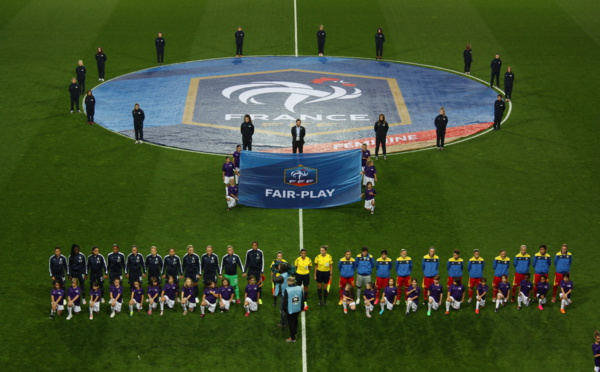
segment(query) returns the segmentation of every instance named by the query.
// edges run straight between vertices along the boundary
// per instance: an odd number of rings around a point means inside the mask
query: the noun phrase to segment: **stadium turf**
[[[546,243],[552,256],[565,241],[573,254],[574,303],[563,316],[555,303],[542,312],[532,307],[517,311],[514,304],[495,315],[490,302],[478,317],[470,304],[446,317],[440,310],[428,318],[422,308],[406,319],[399,308],[368,320],[361,305],[357,311],[345,316],[336,302],[335,276],[329,307],[317,308],[314,282],[306,316],[308,370],[434,370],[479,371],[483,368],[501,371],[592,370],[592,331],[598,328],[598,245],[600,226],[596,132],[597,64],[600,54],[598,1],[580,0],[561,3],[538,0],[505,3],[482,0],[407,2],[380,0],[375,2],[298,0],[299,55],[316,55],[315,32],[322,23],[328,33],[326,55],[374,58],[373,33],[381,26],[386,35],[384,58],[433,65],[461,71],[463,45],[473,43],[473,75],[487,80],[493,53],[501,53],[504,66],[511,65],[516,73],[512,115],[502,130],[447,148],[445,152],[427,151],[392,156],[376,163],[380,177],[376,214],[370,217],[360,203],[333,209],[304,211],[304,244],[313,258],[321,244],[328,244],[335,261],[347,250],[367,245],[376,254],[385,247],[394,259],[403,247],[416,262],[414,276],[421,278],[419,261],[431,244],[437,247],[443,263],[457,247],[466,259],[476,247],[487,261],[486,276],[492,278],[491,261],[502,247],[514,258],[520,244],[528,244],[530,254]],[[48,320],[50,287],[46,264],[54,246],[62,246],[65,255],[73,241],[81,245],[85,254],[95,244],[106,255],[114,242],[125,248],[137,243],[146,255],[150,245],[157,245],[162,255],[172,246],[182,255],[186,244],[194,244],[198,253],[211,243],[220,257],[229,243],[241,254],[258,239],[269,263],[279,249],[294,260],[298,247],[298,211],[239,208],[227,214],[219,180],[222,158],[143,145],[86,123],[83,114],[69,114],[67,88],[79,58],[88,66],[88,86],[95,85],[94,49],[102,45],[108,57],[106,79],[155,65],[153,38],[162,30],[167,41],[165,63],[230,56],[234,53],[233,32],[241,24],[246,32],[246,55],[294,55],[293,1],[289,0],[231,1],[103,1],[97,2],[6,0],[0,6],[0,32],[2,56],[0,80],[0,269],[5,279],[0,289],[0,361],[3,370],[134,370],[192,368],[203,370],[302,370],[301,344],[285,344],[268,291],[259,312],[245,319],[240,308],[205,318],[168,312],[162,317],[137,314],[131,319],[125,312],[109,320],[107,304],[92,322],[83,314],[67,322],[64,317]]]

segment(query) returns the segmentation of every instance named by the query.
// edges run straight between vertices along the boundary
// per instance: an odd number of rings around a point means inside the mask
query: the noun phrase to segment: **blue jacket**
[[[348,260],[344,257],[339,260],[338,264],[338,268],[340,272],[340,276],[344,278],[347,278],[354,277],[355,272],[356,268],[356,262],[354,258],[352,257]]]
[[[360,253],[356,258],[356,270],[358,275],[370,275],[372,274],[372,270],[375,266],[375,262],[373,256],[370,254],[364,257]]]
[[[547,253],[543,255],[539,252],[535,254],[533,261],[533,265],[535,274],[548,274],[551,265],[552,259],[551,261],[551,256]]]
[[[402,277],[410,276],[412,272],[412,262],[411,258],[407,256],[406,258],[401,257],[397,258],[396,263],[395,269],[397,274],[397,276]]]
[[[428,255],[430,254],[427,254],[423,257],[422,261],[422,265],[423,275],[430,278],[435,276],[438,275],[439,265],[439,257],[436,255],[433,256],[433,258]]]

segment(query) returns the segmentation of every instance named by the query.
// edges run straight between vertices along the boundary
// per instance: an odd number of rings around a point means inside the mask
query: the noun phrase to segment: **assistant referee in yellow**
[[[325,307],[327,304],[328,290],[327,288],[332,274],[333,268],[333,260],[331,255],[327,253],[328,245],[323,245],[320,249],[320,254],[315,258],[314,263],[315,265],[314,278],[317,283],[319,300],[318,305],[320,306],[323,304]]]
[[[310,278],[310,270],[313,264],[311,259],[307,256],[307,252],[305,248],[300,249],[300,256],[295,260],[294,265],[296,269],[295,277],[297,285],[303,286],[303,295],[305,303],[304,304],[304,309],[306,312],[307,308],[308,289]]]

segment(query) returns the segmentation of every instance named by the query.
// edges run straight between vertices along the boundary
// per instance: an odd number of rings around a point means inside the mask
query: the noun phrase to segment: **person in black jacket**
[[[106,55],[103,51],[101,47],[98,47],[97,53],[96,53],[95,57],[97,62],[98,76],[98,81],[104,81],[105,73],[105,63],[107,59]]]
[[[513,74],[512,69],[509,65],[509,67],[507,67],[507,71],[504,76],[504,82],[505,98],[507,102],[510,102],[512,98],[512,93],[514,78],[514,72]]]
[[[76,107],[78,112],[80,113],[81,111],[79,105],[79,100],[78,102],[81,92],[81,87],[77,82],[76,78],[74,76],[71,80],[71,83],[69,87],[70,97],[70,103],[71,111],[69,112],[73,113],[74,111],[74,104]]]
[[[143,124],[145,117],[144,111],[140,109],[140,105],[136,103],[132,112],[134,128],[135,136],[135,144],[143,144]]]
[[[385,119],[385,115],[380,113],[379,120],[374,124],[374,129],[376,136],[376,141],[375,158],[378,159],[379,148],[381,144],[384,159],[386,159],[386,141],[387,133],[389,129],[389,125]]]
[[[243,46],[245,34],[241,26],[239,26],[235,34],[236,44],[236,57],[243,57]]]
[[[463,51],[464,67],[464,73],[468,75],[470,75],[470,70],[473,59],[472,58],[472,53],[471,44],[466,44],[465,50]]]
[[[297,118],[295,126],[291,128],[292,142],[293,153],[303,153],[304,138],[306,133],[304,128],[301,124],[301,120]]]
[[[250,115],[246,114],[244,118],[244,121],[241,125],[240,129],[242,136],[243,151],[244,150],[252,151],[252,137],[254,133],[254,126],[251,120]]]
[[[78,65],[75,70],[76,74],[77,80],[81,87],[81,91],[80,94],[83,95],[85,90],[86,70],[82,60],[78,60]]]
[[[498,94],[497,99],[495,102],[494,107],[494,120],[493,129],[496,130],[500,130],[500,127],[504,111],[505,111],[505,103],[502,98],[502,95]]]
[[[499,87],[499,75],[501,70],[502,62],[499,54],[496,54],[494,59],[492,60],[491,65],[491,75],[490,88],[494,87],[493,86],[494,78],[496,78],[496,86]]]
[[[438,150],[443,150],[447,124],[448,124],[448,119],[445,113],[444,107],[440,107],[439,115],[435,118],[436,136],[436,145]]]
[[[378,28],[375,36],[376,50],[376,59],[382,59],[383,47],[383,45],[385,41],[385,37],[382,31],[382,28]]]
[[[95,98],[92,93],[92,90],[88,90],[87,94],[85,98],[85,107],[87,118],[87,124],[92,125],[94,121],[95,107],[95,102],[96,104]]]
[[[157,37],[155,40],[155,44],[157,56],[157,63],[162,66],[164,59],[164,50],[166,43],[162,33],[160,32],[159,32]]]
[[[318,43],[318,55],[323,57],[324,53],[324,47],[326,39],[326,33],[324,30],[324,26],[320,25],[316,35]]]
[[[86,258],[84,254],[80,252],[80,246],[77,244],[73,244],[71,249],[71,253],[68,258],[69,274],[69,279],[71,280],[75,278],[78,279],[81,290],[81,298],[84,305],[86,304],[85,295],[85,280],[88,274],[87,269]]]
[[[96,245],[92,249],[91,254],[87,258],[87,269],[90,281],[90,289],[93,283],[98,283],[101,291],[101,302],[104,303],[105,301],[103,297],[104,295],[104,279],[108,274],[106,261],[104,257],[99,253],[99,249]]]
[[[219,259],[217,255],[213,253],[213,248],[210,244],[206,248],[206,253],[203,254],[200,259],[201,270],[201,274],[203,278],[204,285],[208,285],[209,282],[217,283],[217,279],[219,272]]]

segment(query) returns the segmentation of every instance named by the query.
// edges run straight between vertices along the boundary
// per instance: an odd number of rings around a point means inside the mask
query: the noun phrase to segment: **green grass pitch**
[[[598,64],[600,57],[600,8],[596,0],[549,1],[535,0],[506,2],[483,0],[377,1],[298,0],[299,55],[315,55],[317,25],[325,24],[328,55],[374,58],[373,33],[381,26],[386,35],[384,58],[433,65],[461,71],[463,45],[473,43],[473,75],[488,80],[490,60],[497,51],[516,74],[512,115],[502,130],[451,147],[443,153],[428,151],[396,155],[377,163],[380,178],[377,213],[368,216],[359,203],[334,209],[304,211],[304,243],[313,258],[321,244],[329,244],[335,261],[349,248],[355,253],[365,244],[375,252],[387,248],[394,259],[404,247],[417,263],[414,276],[421,277],[418,263],[429,245],[436,246],[444,263],[458,247],[466,259],[476,247],[487,261],[486,277],[492,277],[491,260],[504,247],[513,258],[522,243],[535,253],[539,244],[547,244],[552,255],[567,241],[573,254],[574,303],[563,316],[555,303],[542,312],[530,307],[518,312],[513,305],[496,315],[489,305],[476,317],[471,305],[446,317],[441,311],[428,318],[423,310],[406,319],[400,309],[367,320],[362,310],[344,316],[337,304],[335,280],[329,307],[317,308],[314,282],[306,320],[308,371],[362,370],[451,371],[592,371],[592,331],[599,328],[598,251],[600,224],[597,128]],[[165,63],[233,56],[233,33],[239,24],[246,30],[246,55],[294,55],[293,0],[72,1],[6,0],[0,4],[0,245],[3,282],[0,288],[0,364],[3,370],[172,370],[184,368],[203,370],[302,370],[301,344],[284,344],[284,336],[276,326],[278,312],[270,306],[270,295],[257,313],[246,319],[239,308],[225,315],[183,317],[179,311],[162,317],[140,314],[131,319],[124,313],[109,320],[107,305],[92,322],[84,314],[68,322],[61,318],[49,320],[47,260],[56,244],[67,250],[76,241],[86,254],[96,244],[106,256],[113,242],[125,247],[137,244],[145,255],[154,244],[162,255],[172,246],[181,254],[188,243],[201,252],[210,243],[221,256],[229,243],[241,254],[257,239],[270,262],[278,249],[294,260],[298,247],[298,211],[242,208],[227,214],[219,180],[221,157],[176,151],[152,146],[134,146],[132,141],[95,126],[87,126],[83,115],[69,114],[67,87],[79,58],[88,66],[88,84],[95,85],[94,48],[103,46],[108,56],[106,79],[155,65],[153,38],[161,30],[167,41]]]

